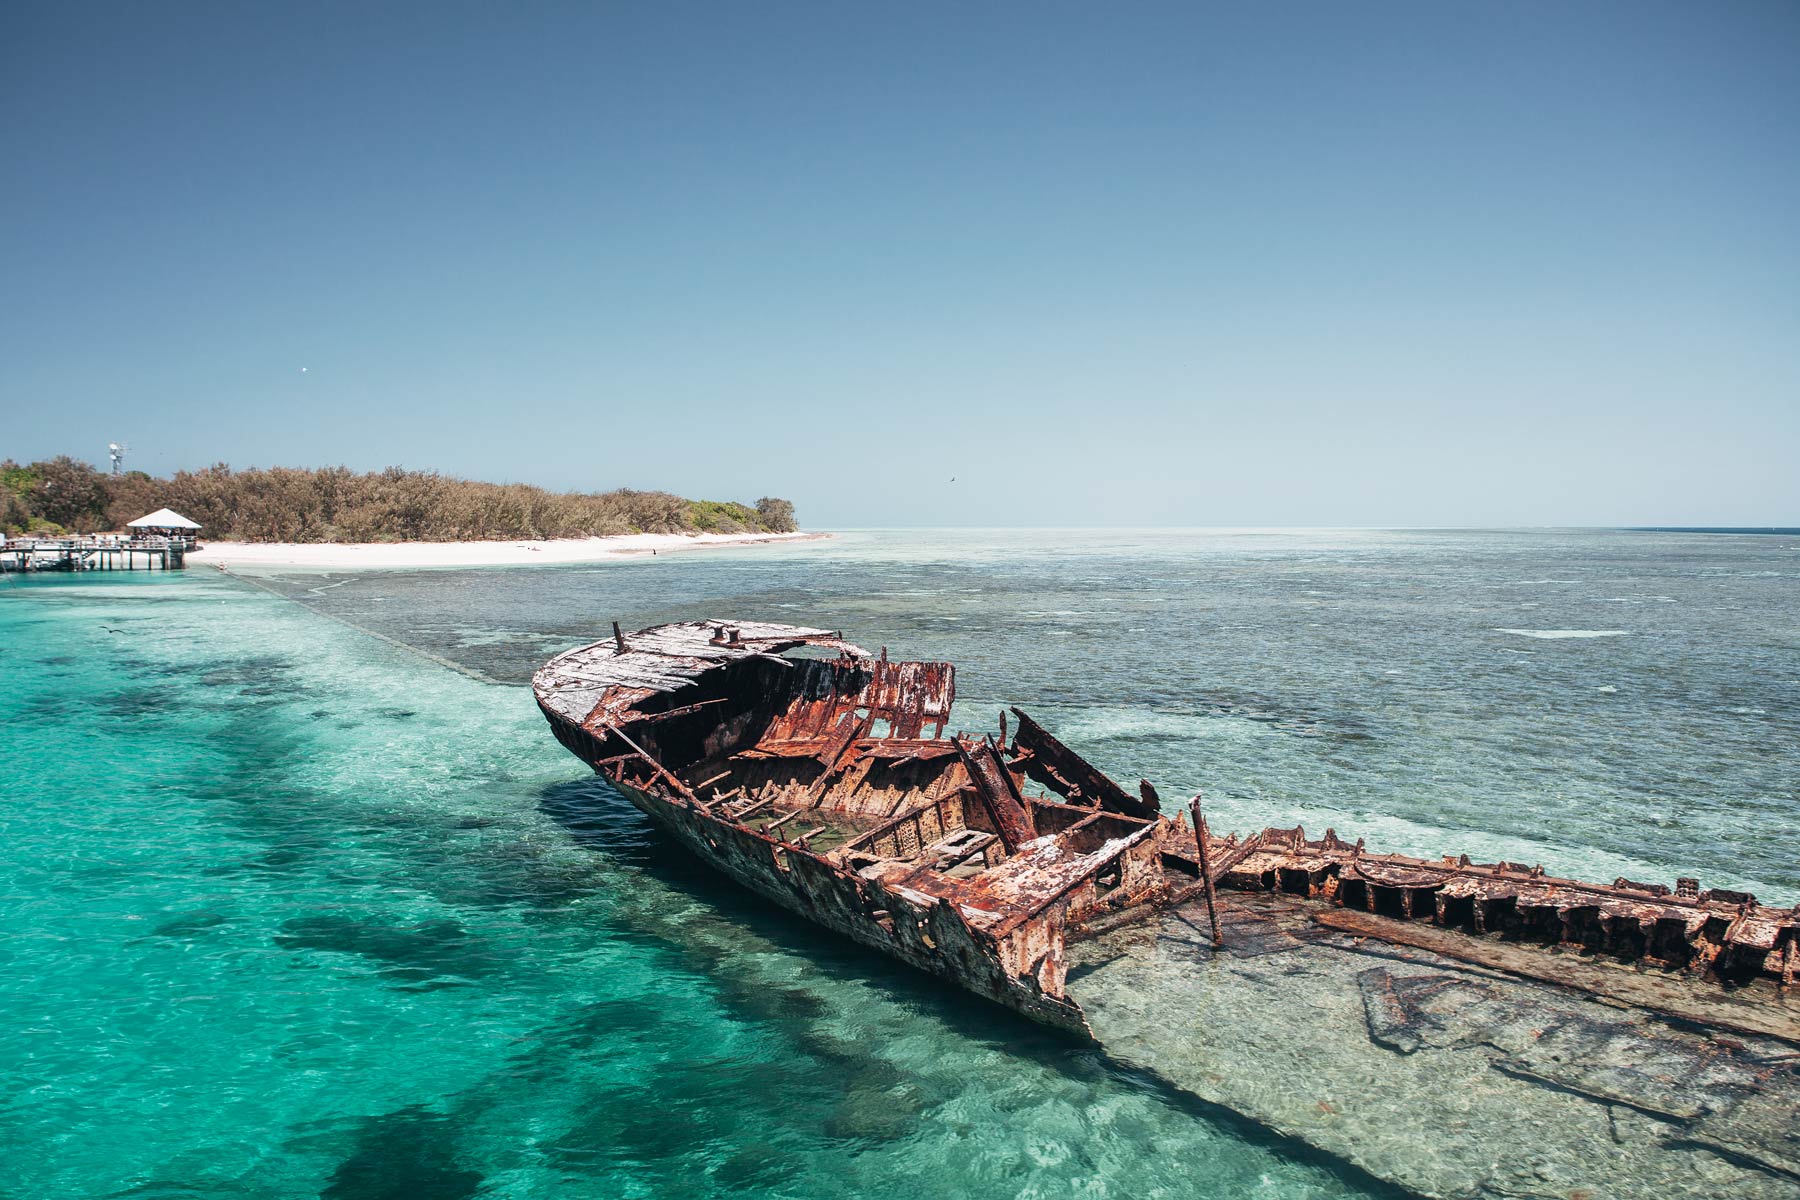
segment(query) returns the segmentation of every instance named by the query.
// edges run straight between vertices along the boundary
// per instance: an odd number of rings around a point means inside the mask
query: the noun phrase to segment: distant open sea
[[[1215,826],[1302,823],[1398,851],[1532,862],[1578,877],[1672,881],[1677,872],[1788,904],[1800,899],[1800,537],[1675,532],[1053,531],[850,532],[828,541],[567,567],[270,575],[258,586],[214,572],[0,579],[0,728],[4,728],[0,855],[0,1197],[144,1197],[1309,1197],[1383,1195],[1382,1186],[794,920],[695,867],[551,739],[522,684],[547,655],[611,629],[715,614],[825,625],[892,654],[958,663],[957,725],[983,730],[1015,703],[1122,780],[1152,779],[1171,806],[1203,788]]]

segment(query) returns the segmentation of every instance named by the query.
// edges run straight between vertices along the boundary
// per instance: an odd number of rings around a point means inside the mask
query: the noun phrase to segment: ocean
[[[6,736],[0,989],[0,1197],[1112,1196],[1323,1197],[1386,1194],[1380,1183],[816,930],[700,870],[553,741],[522,683],[555,650],[661,620],[721,616],[825,625],[892,655],[958,663],[957,726],[980,731],[1014,703],[1125,783],[1150,778],[1171,807],[1202,791],[1215,828],[1328,827],[1382,849],[1539,863],[1562,875],[1670,881],[1679,873],[1785,904],[1799,900],[1800,538],[1675,532],[1077,531],[850,531],[827,541],[560,567],[228,577],[214,572],[0,580],[0,721]]]

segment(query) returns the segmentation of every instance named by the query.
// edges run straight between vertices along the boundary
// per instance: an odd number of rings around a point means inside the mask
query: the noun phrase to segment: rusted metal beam
[[[719,698],[699,702],[658,712],[646,714],[627,714],[626,722],[636,725],[644,725],[662,722],[674,718],[688,715],[714,705],[726,703],[729,698]]]
[[[668,783],[680,794],[697,806],[706,807],[689,787],[621,730],[615,727],[609,727],[606,732],[612,736],[616,736],[630,748],[638,758],[652,768],[653,772]]]
[[[999,835],[1008,852],[1013,853],[1037,836],[1029,810],[1023,803],[1004,763],[989,741],[978,742],[973,749],[959,737],[956,744],[960,758],[978,794],[989,810]]]
[[[867,716],[859,718],[852,714],[841,726],[820,757],[824,770],[808,789],[808,799],[815,803],[823,796],[847,765],[854,743],[865,735],[872,720]]]
[[[1027,772],[1046,786],[1072,785],[1083,799],[1100,807],[1138,817],[1154,817],[1157,809],[1140,798],[1131,796],[1109,778],[1052,736],[1019,708],[1013,706],[1012,711],[1020,725],[1013,739],[1014,749],[1030,752],[1032,756],[1027,762]]]
[[[1197,850],[1197,861],[1212,935],[1213,947],[1218,948],[1223,947],[1223,938],[1216,910],[1215,880],[1209,864],[1207,827],[1202,812],[1200,793],[1196,793],[1191,803],[1191,811]]]
[[[1220,861],[1211,869],[1210,876],[1216,882],[1223,879],[1235,868],[1251,855],[1262,849],[1264,834],[1259,833],[1229,849]]]

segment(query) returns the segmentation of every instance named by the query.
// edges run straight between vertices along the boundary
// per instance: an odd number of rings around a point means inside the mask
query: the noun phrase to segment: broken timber
[[[556,737],[699,858],[751,889],[818,923],[1049,1025],[1087,1035],[1084,1011],[1064,990],[1068,946],[1201,893],[1213,907],[1213,888],[1282,894],[1292,901],[1386,918],[1356,922],[1361,936],[1415,942],[1396,931],[1429,926],[1434,945],[1512,943],[1521,949],[1569,947],[1769,995],[1791,987],[1800,958],[1800,911],[1761,905],[1751,896],[1679,880],[1673,889],[1621,879],[1605,885],[1553,878],[1539,868],[1374,854],[1329,832],[1312,842],[1301,829],[1270,828],[1245,839],[1211,834],[1200,814],[1163,816],[1147,782],[1133,796],[1017,709],[1011,738],[952,736],[946,729],[955,692],[952,664],[875,658],[830,630],[709,619],[657,626],[565,652],[537,671],[533,689]],[[836,653],[836,657],[783,658],[800,646]]]

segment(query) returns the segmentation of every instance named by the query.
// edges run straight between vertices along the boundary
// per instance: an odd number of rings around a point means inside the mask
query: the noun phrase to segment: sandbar
[[[205,542],[188,556],[190,566],[216,565],[226,569],[273,570],[312,570],[440,568],[588,563],[669,553],[761,544],[816,540],[831,536],[824,533],[789,533],[692,534],[646,533],[572,539],[365,543],[295,543]]]

